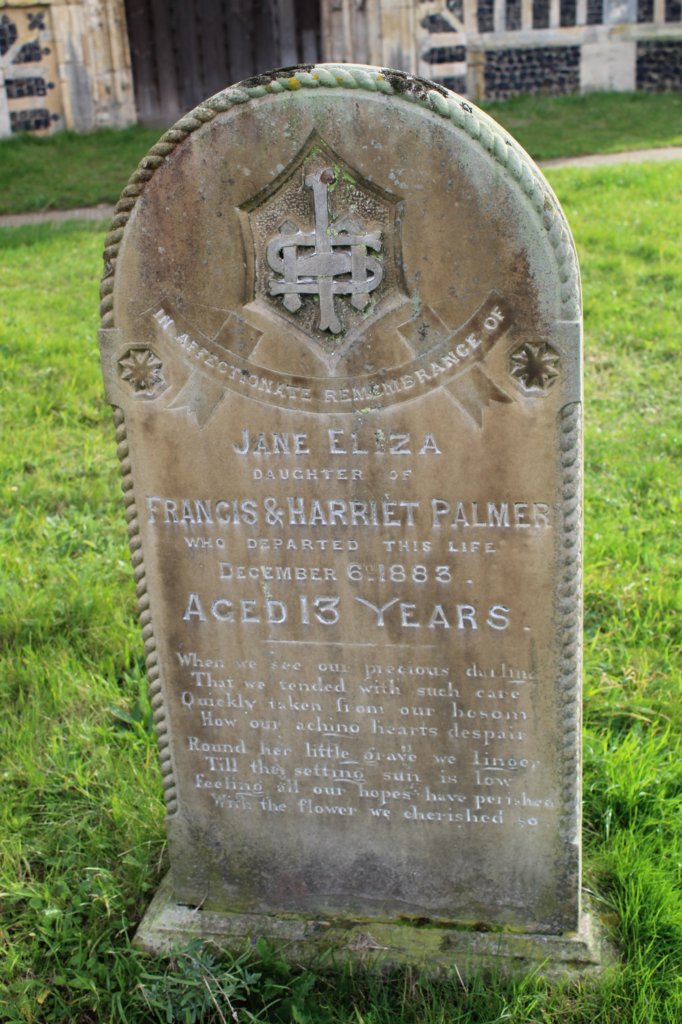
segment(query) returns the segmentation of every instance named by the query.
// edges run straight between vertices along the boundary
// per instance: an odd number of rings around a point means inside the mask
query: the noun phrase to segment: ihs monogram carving
[[[334,303],[334,295],[352,295],[351,303],[358,310],[366,309],[371,292],[377,288],[384,276],[381,262],[367,254],[367,248],[379,253],[381,249],[381,231],[375,230],[365,231],[358,221],[349,217],[330,225],[328,190],[336,181],[333,168],[328,167],[305,177],[305,186],[312,190],[314,198],[314,225],[311,231],[301,231],[289,220],[280,225],[280,231],[267,245],[267,262],[272,269],[282,276],[269,278],[270,295],[284,295],[283,304],[293,314],[303,306],[301,295],[315,294],[319,296],[320,311],[317,328],[338,334],[344,329]],[[299,249],[305,250],[300,256]]]
[[[371,323],[408,301],[403,280],[400,235],[402,200],[368,180],[313,132],[305,145],[278,177],[240,208],[249,266],[247,297],[259,311],[285,319],[331,370]]]

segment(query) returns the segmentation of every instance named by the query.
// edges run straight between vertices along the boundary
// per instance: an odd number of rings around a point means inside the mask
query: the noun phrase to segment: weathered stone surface
[[[150,153],[125,191],[106,252],[101,342],[107,393],[116,415],[133,554],[168,805],[172,902],[259,921],[268,935],[278,912],[312,919],[484,924],[551,936],[579,929],[580,447],[580,299],[575,250],[555,196],[522,150],[481,112],[420,80],[367,68],[324,66],[288,77],[268,76],[221,93],[183,119]]]
[[[434,926],[429,921],[391,920],[331,917],[327,919],[290,914],[271,915],[206,911],[176,903],[172,893],[172,881],[169,874],[161,884],[135,936],[135,944],[146,952],[167,954],[180,945],[199,938],[214,945],[239,951],[250,948],[257,938],[264,935],[298,962],[317,962],[331,950],[335,963],[352,960],[377,969],[409,965],[432,977],[455,970],[461,979],[487,973],[499,976],[541,972],[543,977],[565,981],[567,976],[588,979],[617,964],[614,951],[606,939],[598,920],[589,913],[583,913],[578,931],[560,935],[520,933],[457,928],[445,923]]]

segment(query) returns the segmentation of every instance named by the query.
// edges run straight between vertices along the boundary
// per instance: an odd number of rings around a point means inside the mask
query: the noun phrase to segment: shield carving
[[[370,325],[408,300],[403,279],[400,240],[402,200],[366,180],[313,132],[296,158],[273,181],[239,208],[247,258],[247,306],[284,320],[321,355],[331,370]]]

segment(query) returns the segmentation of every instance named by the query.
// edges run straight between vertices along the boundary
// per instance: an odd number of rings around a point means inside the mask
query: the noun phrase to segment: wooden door
[[[238,81],[274,68],[314,62],[320,60],[320,21],[319,0],[125,0],[136,99],[140,120],[145,123],[168,125],[207,97]]]

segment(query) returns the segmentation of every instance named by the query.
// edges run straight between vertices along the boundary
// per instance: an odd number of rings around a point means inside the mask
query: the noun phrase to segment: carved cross
[[[279,233],[268,242],[266,256],[268,264],[280,277],[272,276],[269,281],[270,295],[284,295],[283,304],[289,312],[296,313],[302,306],[301,295],[318,294],[320,303],[319,328],[337,334],[344,330],[335,308],[334,295],[352,295],[351,304],[357,309],[364,309],[369,301],[369,293],[377,288],[383,277],[383,267],[377,259],[367,255],[368,248],[378,253],[381,249],[381,231],[365,231],[357,221],[347,218],[330,227],[328,199],[330,185],[334,180],[334,172],[330,167],[306,176],[304,185],[313,191],[314,226],[312,231],[301,231],[289,220],[280,225]],[[306,254],[299,254],[300,249],[313,249]]]

